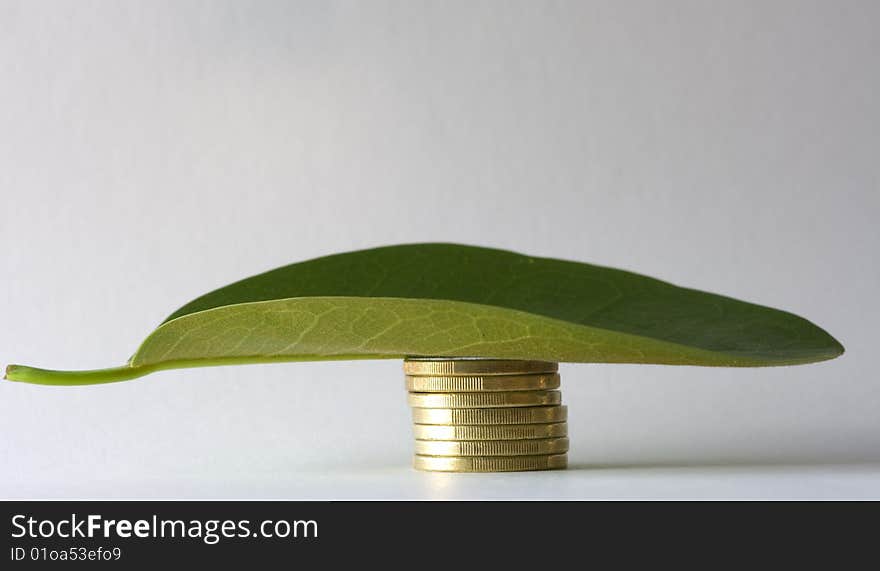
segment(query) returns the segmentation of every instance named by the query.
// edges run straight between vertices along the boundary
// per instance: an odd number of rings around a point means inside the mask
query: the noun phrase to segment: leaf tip
[[[842,356],[846,351],[845,347],[840,342],[833,338],[834,343],[833,350],[834,350],[834,354],[832,358],[836,358]]]
[[[846,351],[846,350],[842,343],[824,329],[820,331],[824,333],[827,339],[827,351],[825,352],[827,360],[835,359],[843,355]]]

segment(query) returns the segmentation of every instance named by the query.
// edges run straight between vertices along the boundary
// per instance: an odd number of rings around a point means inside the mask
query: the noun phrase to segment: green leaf
[[[644,363],[717,366],[766,366],[799,364],[831,359],[843,353],[843,347],[823,329],[793,314],[671,284],[621,270],[568,261],[532,257],[506,251],[451,244],[418,244],[393,246],[329,256],[279,268],[210,292],[175,311],[149,336],[125,366],[95,371],[53,371],[13,365],[7,369],[7,379],[48,384],[83,384],[131,379],[161,369],[227,364],[338,359],[395,358],[418,355],[537,359],[563,362]]]

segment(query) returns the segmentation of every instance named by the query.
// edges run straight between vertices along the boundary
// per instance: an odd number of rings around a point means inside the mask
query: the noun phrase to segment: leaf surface
[[[10,365],[9,379],[56,384],[79,384],[132,378],[159,369],[233,363],[365,358],[396,358],[415,355],[487,357],[568,362],[647,363],[719,366],[765,366],[807,363],[833,358],[843,353],[843,347],[823,329],[794,314],[672,284],[626,271],[575,262],[527,256],[506,251],[451,244],[410,244],[339,254],[282,267],[226,286],[200,297],[175,311],[147,338],[125,367],[99,371],[101,379],[86,372],[57,372]]]

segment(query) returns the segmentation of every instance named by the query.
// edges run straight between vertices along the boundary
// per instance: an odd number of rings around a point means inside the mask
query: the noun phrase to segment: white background
[[[336,252],[400,242],[456,241],[621,267],[691,286],[793,311],[822,325],[847,347],[846,356],[810,366],[746,370],[650,366],[562,365],[564,397],[570,406],[573,468],[564,473],[463,476],[414,473],[408,467],[412,442],[399,362],[311,363],[170,371],[116,385],[59,388],[0,382],[0,497],[880,497],[880,448],[880,394],[874,360],[878,353],[880,101],[880,3],[870,1],[462,2],[0,1],[0,318],[0,361],[56,368],[93,368],[123,364],[145,335],[177,306],[213,288],[272,267]]]

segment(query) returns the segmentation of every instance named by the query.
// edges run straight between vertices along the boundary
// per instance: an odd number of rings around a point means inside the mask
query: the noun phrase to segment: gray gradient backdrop
[[[877,356],[880,133],[880,3],[868,1],[464,2],[0,1],[0,316],[0,361],[60,368],[91,368],[121,364],[169,311],[209,289],[276,266],[334,252],[401,242],[457,241],[622,267],[679,283],[797,312],[830,330],[849,350],[841,359],[811,366],[741,370],[649,366],[563,365],[563,394],[571,409],[573,472],[448,479],[408,471],[411,435],[399,362],[367,362],[252,366],[165,372],[128,383],[68,389],[0,382],[0,496],[340,497],[626,496],[620,482],[661,466],[848,463],[880,460],[880,394],[874,360]],[[636,494],[738,495],[732,469]],[[601,465],[629,469],[625,477],[600,479],[587,467]],[[861,493],[880,492],[877,478],[867,473]],[[761,495],[761,480],[743,494]],[[797,492],[782,482],[779,494]]]

